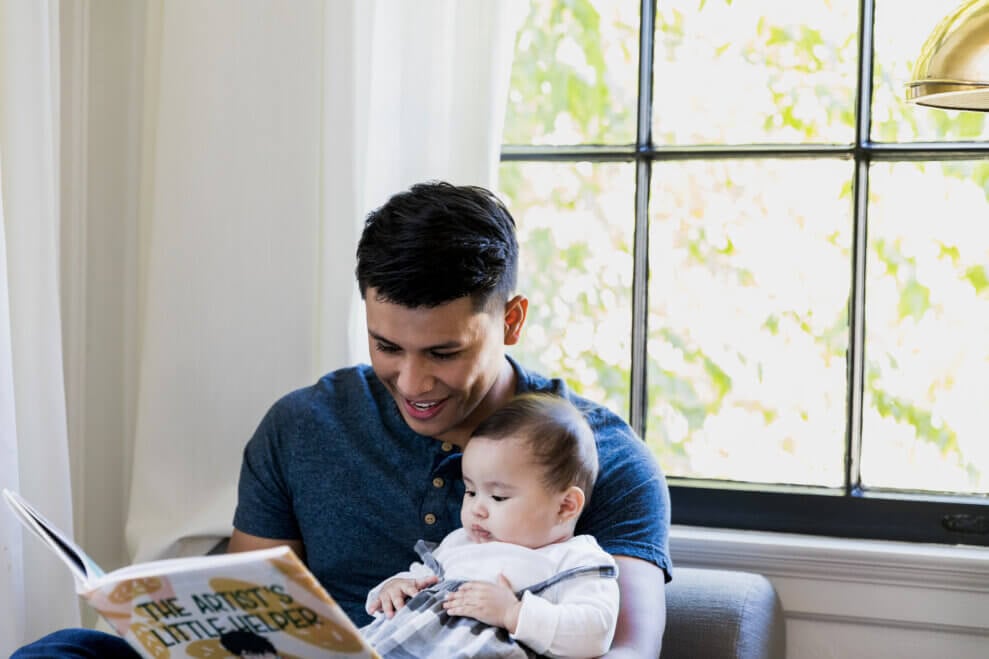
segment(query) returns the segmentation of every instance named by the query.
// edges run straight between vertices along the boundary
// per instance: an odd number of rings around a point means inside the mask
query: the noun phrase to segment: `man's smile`
[[[443,408],[448,399],[435,400],[431,401],[417,400],[411,400],[403,397],[404,407],[409,415],[417,420],[423,421],[431,419],[437,415]]]

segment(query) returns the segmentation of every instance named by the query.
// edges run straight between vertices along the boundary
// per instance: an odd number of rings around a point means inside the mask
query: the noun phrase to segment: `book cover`
[[[5,488],[3,497],[20,520],[65,562],[75,577],[77,592],[142,656],[155,659],[235,657],[239,656],[295,658],[324,657],[378,658],[377,654],[299,558],[286,546],[248,552],[170,559],[133,565],[106,573],[73,542],[17,494]]]

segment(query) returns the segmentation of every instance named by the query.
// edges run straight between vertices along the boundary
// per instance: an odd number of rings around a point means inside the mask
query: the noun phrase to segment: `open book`
[[[75,578],[77,592],[142,656],[157,659],[185,657],[209,658],[238,656],[296,658],[335,657],[378,658],[351,621],[288,546],[248,552],[162,560],[133,565],[106,573],[77,545],[16,493],[4,488],[3,497],[20,520],[66,563]]]

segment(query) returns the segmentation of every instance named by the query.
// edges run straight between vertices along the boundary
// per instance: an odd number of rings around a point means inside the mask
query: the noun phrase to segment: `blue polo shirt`
[[[372,620],[363,610],[367,592],[379,582],[419,559],[413,549],[418,538],[437,543],[460,525],[459,511],[463,495],[458,448],[413,432],[404,421],[392,398],[368,365],[361,365],[330,372],[313,385],[289,393],[272,406],[245,448],[239,483],[239,498],[233,524],[239,531],[259,537],[302,540],[309,569],[359,627]],[[664,569],[668,581],[673,573],[667,544],[670,512],[667,484],[652,454],[621,418],[605,408],[573,395],[562,381],[529,373],[508,357],[518,376],[517,392],[549,391],[568,397],[584,413],[595,434],[599,453],[600,473],[588,506],[578,522],[576,533],[592,534],[607,552],[644,559]]]

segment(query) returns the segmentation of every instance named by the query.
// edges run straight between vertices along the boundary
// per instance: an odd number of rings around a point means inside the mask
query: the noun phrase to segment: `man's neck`
[[[468,418],[463,423],[440,436],[434,438],[440,441],[453,443],[463,450],[475,428],[485,419],[515,396],[517,387],[517,374],[506,357],[498,377],[491,387],[488,392]]]

